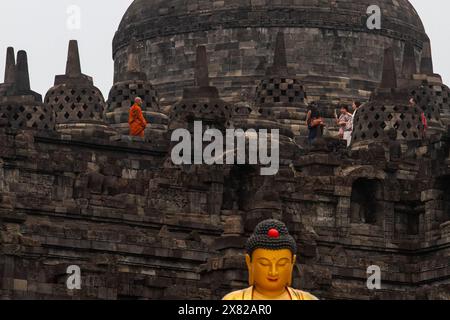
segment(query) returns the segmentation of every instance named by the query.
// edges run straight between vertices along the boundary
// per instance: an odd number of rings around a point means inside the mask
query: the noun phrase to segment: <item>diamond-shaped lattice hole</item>
[[[404,120],[406,117],[403,113],[400,115],[401,120]]]
[[[19,117],[20,116],[16,113],[15,115],[14,113],[13,119],[17,121],[17,120]]]
[[[408,122],[406,126],[408,129],[411,129],[412,125]]]
[[[85,104],[84,103],[82,108],[85,110],[89,109],[87,108],[89,107]]]
[[[71,101],[70,100],[70,97],[68,96],[66,96],[64,100],[67,102]]]
[[[378,114],[375,115],[375,120],[379,120],[380,119],[380,115]]]
[[[83,114],[80,110],[77,114],[77,116],[80,120],[83,116]]]
[[[32,119],[32,115],[29,113],[27,113],[26,117],[29,121],[30,120]]]
[[[64,105],[62,104],[60,104],[58,108],[59,108],[60,112],[61,111],[64,109]]]
[[[75,110],[76,106],[75,104],[72,104],[71,107],[72,110]]]
[[[68,119],[69,119],[70,115],[67,111],[64,115],[65,118]]]
[[[78,103],[83,99],[79,96],[77,96],[76,99],[76,100]]]
[[[24,112],[25,110],[26,109],[22,106],[20,106],[19,110],[20,112]]]
[[[372,129],[373,128],[373,124],[371,123],[369,123],[368,126],[369,129]]]
[[[402,135],[405,139],[408,135],[406,131],[403,131],[402,134]]]
[[[71,91],[71,95],[73,95],[77,92],[76,91],[72,89]]]
[[[378,138],[379,136],[379,134],[376,130],[373,135],[375,137],[373,138]]]
[[[385,129],[387,126],[385,122],[384,122],[380,125],[382,129]]]
[[[39,118],[42,122],[45,118],[45,117],[42,113]]]

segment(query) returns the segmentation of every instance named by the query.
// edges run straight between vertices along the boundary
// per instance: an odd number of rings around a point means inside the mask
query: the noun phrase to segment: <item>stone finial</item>
[[[130,72],[140,72],[140,67],[139,58],[136,51],[137,47],[137,42],[134,36],[131,40],[127,50],[127,71]]]
[[[132,81],[147,81],[147,75],[143,72],[141,70],[139,58],[138,45],[137,41],[134,36],[130,41],[127,50],[127,57],[126,72],[115,82]]]
[[[90,77],[82,74],[81,70],[80,55],[79,56],[78,42],[75,40],[70,40],[68,48],[68,52],[66,66],[66,71],[64,75],[59,75],[55,76],[55,85],[63,84],[65,83],[69,83],[76,84],[74,83],[82,84],[93,85],[93,79]]]
[[[392,48],[387,48],[384,52],[384,59],[383,66],[382,79],[379,88],[386,89],[393,89],[397,88],[397,77],[395,65],[394,52]]]
[[[197,49],[196,63],[195,76],[195,85],[198,87],[209,87],[209,75],[206,48],[205,46],[198,46]]]
[[[15,81],[16,69],[16,65],[14,53],[14,48],[8,46],[7,51],[5,69],[4,83],[9,84],[14,83]]]
[[[286,49],[284,33],[282,32],[278,32],[276,40],[276,43],[274,57],[274,62],[273,66],[276,67],[283,68],[287,68],[287,64]]]
[[[81,70],[81,66],[79,53],[78,44],[76,40],[70,40],[68,50],[68,54],[66,66],[66,76],[76,77],[82,75]]]
[[[276,39],[273,66],[269,67],[266,74],[269,75],[277,75],[286,74],[288,71],[287,64],[287,60],[286,47],[284,33],[280,31],[277,35]]]
[[[424,46],[423,46],[421,62],[420,68],[420,72],[421,74],[432,75],[434,74],[434,69],[433,65],[432,56],[431,44],[429,40],[425,42],[424,41]]]
[[[414,48],[412,44],[409,41],[405,42],[403,58],[402,72],[402,76],[406,79],[410,79],[413,75],[417,73],[417,67]]]
[[[195,72],[194,87],[188,88],[184,88],[183,93],[183,99],[211,98],[219,98],[219,93],[217,88],[213,86],[210,86],[210,81],[208,67],[208,61],[207,54],[205,46],[198,46],[197,49]]]
[[[16,76],[15,83],[16,92],[21,93],[29,92],[31,90],[30,87],[30,83],[28,65],[27,53],[22,50],[17,53],[17,55]]]

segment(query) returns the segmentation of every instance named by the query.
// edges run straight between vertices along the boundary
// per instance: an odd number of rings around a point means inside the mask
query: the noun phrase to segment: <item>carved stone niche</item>
[[[420,206],[420,201],[414,202],[404,202],[395,204],[394,212],[395,222],[395,238],[400,239],[415,239],[422,233],[424,210],[423,212],[423,207]]]
[[[381,225],[382,221],[382,208],[381,208],[378,200],[381,194],[381,188],[382,186],[380,180],[375,180],[362,178],[355,181],[352,186],[350,213],[350,219],[351,223]]]

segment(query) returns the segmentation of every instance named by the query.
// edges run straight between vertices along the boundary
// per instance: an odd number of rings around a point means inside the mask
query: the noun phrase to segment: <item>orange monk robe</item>
[[[146,125],[147,127],[147,122],[144,117],[141,108],[136,104],[135,104],[130,108],[129,117],[130,135],[135,136],[144,137],[145,131]]]

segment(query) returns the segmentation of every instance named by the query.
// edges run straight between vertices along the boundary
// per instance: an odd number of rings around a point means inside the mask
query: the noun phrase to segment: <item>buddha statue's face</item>
[[[286,288],[291,285],[293,269],[295,264],[296,257],[289,249],[276,250],[258,249],[253,252],[251,258],[248,254],[246,257],[247,266],[249,271],[250,285],[252,285],[260,292],[269,296],[272,294],[283,292]]]

